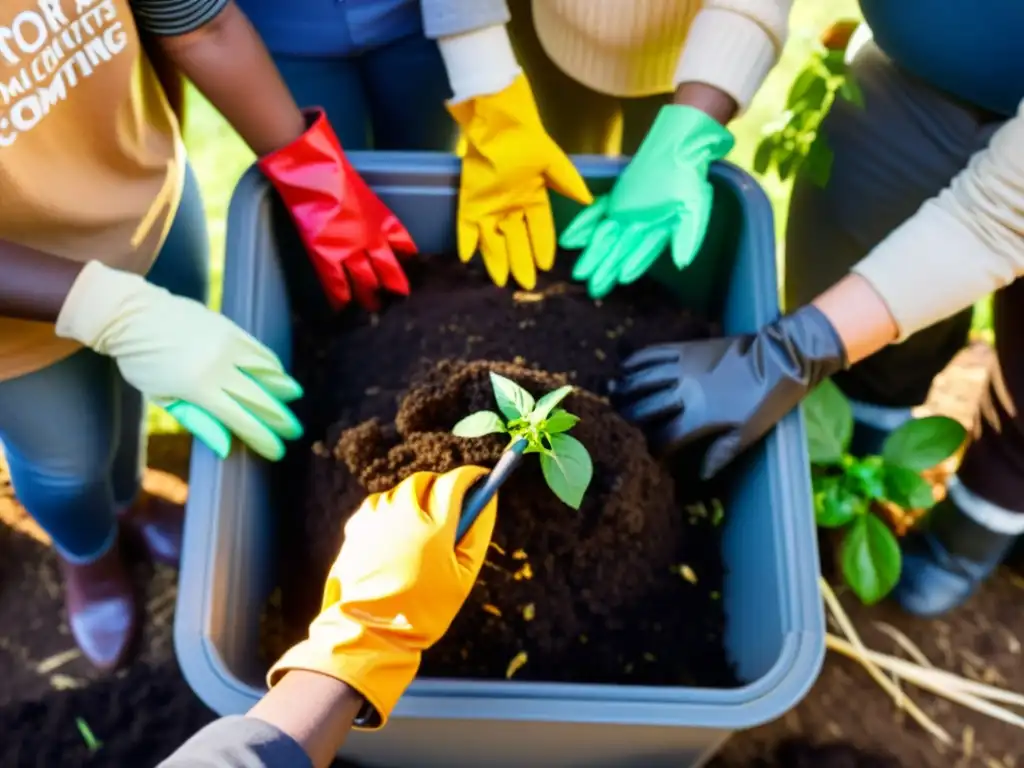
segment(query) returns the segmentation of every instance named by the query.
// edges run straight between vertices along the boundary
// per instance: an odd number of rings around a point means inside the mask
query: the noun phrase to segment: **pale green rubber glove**
[[[730,132],[710,116],[691,106],[669,105],[662,108],[639,149],[608,195],[603,196],[579,214],[561,236],[559,242],[563,248],[584,250],[573,270],[573,279],[588,282],[589,293],[594,299],[604,297],[618,284],[629,284],[644,275],[670,243],[674,262],[681,270],[691,263],[703,243],[711,210],[713,193],[707,174],[711,163],[724,157],[732,148],[734,139]]]
[[[236,324],[197,301],[173,295],[140,277],[93,261],[84,266],[68,294],[56,322],[56,335],[74,340],[114,360],[124,380],[166,411],[223,459],[229,454],[232,434],[268,460],[278,460],[285,454],[284,440],[294,440],[302,436],[302,426],[287,404],[302,396],[302,387],[284,371],[279,357]]]

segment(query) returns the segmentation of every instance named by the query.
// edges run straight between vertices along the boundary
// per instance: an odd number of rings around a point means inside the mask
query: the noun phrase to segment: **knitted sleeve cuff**
[[[903,340],[915,332],[953,315],[1014,280],[1017,272],[1012,263],[992,251],[962,222],[940,206],[936,200],[930,200],[912,217],[895,230],[852,269],[870,283],[886,304],[899,329],[899,341]]]
[[[741,112],[747,108],[764,79],[777,60],[781,50],[782,41],[773,38],[763,26],[744,14],[725,8],[706,7],[695,17],[678,63],[674,79],[675,86],[685,82],[698,82],[708,84],[730,95],[737,103]]]
[[[438,38],[438,46],[444,62],[453,96],[451,102],[456,104],[478,96],[495,94],[510,86],[521,71],[513,51],[507,31],[503,23],[456,35]]]

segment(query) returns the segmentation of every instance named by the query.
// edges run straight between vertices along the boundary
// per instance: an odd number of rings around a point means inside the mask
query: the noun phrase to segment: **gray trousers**
[[[857,54],[852,70],[865,95],[864,109],[837,99],[823,127],[835,157],[829,184],[823,190],[802,179],[796,182],[791,202],[786,245],[785,293],[787,309],[805,304],[844,275],[880,241],[949,183],[974,153],[982,149],[1005,119],[950,97],[899,69],[870,42]],[[1024,414],[1018,406],[1024,406],[1024,358],[1015,346],[1024,326],[1024,281],[1019,280],[995,295],[994,315],[997,361],[981,410],[975,437],[957,474],[967,489],[1003,508],[1024,512]],[[916,334],[903,343],[890,346],[834,378],[837,384],[854,400],[885,407],[912,407],[924,402],[933,379],[966,343],[971,323],[970,308]],[[928,291],[928,274],[920,275],[921,290]]]

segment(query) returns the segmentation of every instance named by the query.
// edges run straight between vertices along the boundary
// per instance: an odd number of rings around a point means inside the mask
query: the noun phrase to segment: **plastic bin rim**
[[[522,720],[541,720],[547,722],[614,723],[737,729],[757,726],[781,716],[806,694],[816,679],[825,655],[820,597],[815,584],[813,597],[820,620],[810,629],[786,630],[778,659],[766,673],[744,686],[728,689],[445,679],[417,679],[396,707],[393,717]],[[199,644],[203,663],[198,663],[194,638],[184,637],[184,628],[175,622],[175,646],[192,652],[178,655],[183,674],[193,690],[203,690],[199,679],[213,675],[225,689],[254,703],[266,690],[240,682],[229,670],[210,640],[209,594],[204,591],[200,611],[204,628]],[[445,152],[348,152],[350,160],[372,187],[377,173],[390,177],[396,165],[438,180],[438,190],[449,195],[453,186],[442,178],[457,178],[461,160]],[[727,162],[715,162],[709,174],[742,192],[737,198],[742,209],[772,206],[765,193],[746,172]],[[788,455],[781,462],[799,461],[802,453],[802,417],[795,411],[777,427],[775,444]],[[254,164],[240,179],[232,195],[232,209],[237,198],[261,198],[271,192],[269,183]],[[585,177],[591,170],[602,176],[622,168],[628,160],[591,156],[573,157]],[[216,482],[203,484],[212,494],[206,503],[215,505],[224,476],[236,472],[253,458],[244,452],[235,464],[222,464]],[[787,622],[806,612],[804,590],[789,590]],[[213,459],[204,446],[194,442],[191,472],[210,467]],[[770,219],[749,215],[743,218],[764,231],[752,233],[752,237],[775,238]],[[771,322],[779,312],[763,306],[754,308],[757,323]],[[753,279],[775,285],[774,264],[767,275],[758,273]],[[213,558],[204,556],[202,568],[208,572]],[[609,717],[607,703],[615,703],[615,717]],[[386,185],[391,189],[402,189],[392,178]],[[252,204],[247,209],[255,213],[260,207]]]

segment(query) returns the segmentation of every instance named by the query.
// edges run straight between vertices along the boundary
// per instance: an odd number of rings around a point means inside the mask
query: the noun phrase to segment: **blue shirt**
[[[932,85],[965,101],[1001,115],[1012,116],[1024,97],[1024,0],[860,0],[861,9],[878,45],[897,65]]]
[[[419,0],[236,0],[249,18],[272,53],[317,56],[346,56],[386,45],[407,36],[422,34],[422,20]]]

